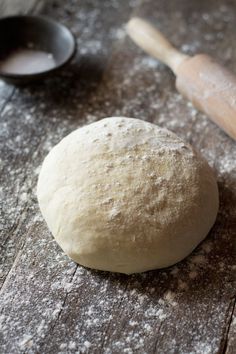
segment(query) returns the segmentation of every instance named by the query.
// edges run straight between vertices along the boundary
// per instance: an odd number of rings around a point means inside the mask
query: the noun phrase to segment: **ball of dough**
[[[137,119],[121,117],[113,117],[104,119],[76,130],[67,136],[53,148],[44,160],[38,182],[37,192],[40,208],[50,230],[65,253],[76,262],[87,267],[109,271],[130,274],[169,266],[183,259],[205,238],[216,218],[218,207],[218,192],[216,180],[207,162],[194,151],[191,147],[173,133],[150,123]]]

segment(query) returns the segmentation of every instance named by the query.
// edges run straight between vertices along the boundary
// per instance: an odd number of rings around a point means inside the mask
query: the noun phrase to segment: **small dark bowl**
[[[0,19],[0,62],[6,61],[8,56],[18,50],[25,49],[31,49],[41,51],[52,54],[55,66],[44,70],[31,73],[18,73],[4,72],[0,66],[0,78],[8,82],[15,84],[23,84],[48,77],[51,74],[56,72],[66,64],[68,63],[75,53],[76,49],[76,41],[69,29],[53,20],[40,16],[13,16]]]

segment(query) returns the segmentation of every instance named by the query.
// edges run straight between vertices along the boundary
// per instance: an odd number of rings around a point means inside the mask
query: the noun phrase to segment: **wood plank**
[[[174,2],[156,1],[103,1],[87,0],[83,2],[77,1],[55,1],[46,8],[47,14],[54,16],[71,27],[78,37],[78,54],[74,62],[57,77],[43,84],[13,90],[10,86],[0,85],[0,107],[5,106],[1,114],[1,150],[2,171],[0,175],[2,191],[1,219],[3,231],[1,236],[2,280],[0,318],[1,322],[0,343],[1,353],[168,353],[205,353],[233,353],[235,340],[235,322],[232,316],[235,300],[235,251],[236,177],[235,144],[202,114],[198,112],[175,92],[174,78],[169,70],[144,54],[126,37],[122,26],[132,13],[140,14],[159,24],[160,28],[188,52],[205,51],[216,55],[236,73],[235,13],[236,5],[235,1],[218,2],[214,1],[180,0]],[[168,269],[130,276],[92,271],[76,265],[65,256],[53,240],[40,215],[35,195],[35,189],[39,167],[48,150],[65,135],[79,126],[110,115],[123,115],[137,117],[167,127],[192,143],[207,159],[215,170],[219,184],[221,204],[217,222],[208,237],[192,255],[177,265]]]

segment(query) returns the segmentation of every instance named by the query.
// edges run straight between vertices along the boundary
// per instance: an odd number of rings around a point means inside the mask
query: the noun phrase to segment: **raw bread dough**
[[[218,207],[218,192],[216,180],[207,162],[177,136],[169,131],[147,122],[132,118],[115,117],[104,119],[90,125],[77,129],[66,137],[52,149],[44,161],[38,181],[37,193],[41,211],[55,239],[67,255],[80,264],[92,268],[129,274],[169,266],[183,259],[205,238],[216,218]]]

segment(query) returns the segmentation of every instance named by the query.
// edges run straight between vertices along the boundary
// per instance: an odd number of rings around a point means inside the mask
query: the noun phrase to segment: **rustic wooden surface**
[[[236,71],[236,1],[198,0],[140,0],[68,1],[56,0],[46,7],[45,13],[67,24],[78,37],[78,53],[72,64],[58,76],[46,82],[25,88],[15,88],[0,81],[0,142],[1,172],[0,177],[1,211],[0,326],[0,353],[8,354],[23,353],[161,353],[202,354],[223,353],[232,354],[236,352],[235,270],[236,204],[236,144],[203,115],[199,113],[176,92],[172,73],[164,66],[147,56],[126,37],[123,25],[133,14],[141,15],[157,24],[162,31],[187,53],[204,52],[214,55],[230,69]],[[207,238],[190,257],[175,266],[164,270],[129,276],[94,271],[78,266],[67,258],[54,241],[40,215],[35,194],[35,188],[40,165],[50,148],[69,132],[83,125],[111,115],[122,115],[144,119],[169,128],[187,140],[205,156],[216,172],[220,193],[220,211],[215,225]]]

